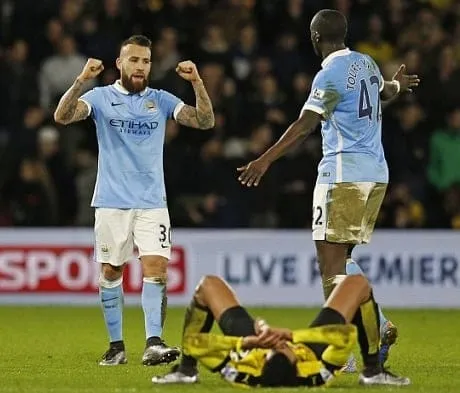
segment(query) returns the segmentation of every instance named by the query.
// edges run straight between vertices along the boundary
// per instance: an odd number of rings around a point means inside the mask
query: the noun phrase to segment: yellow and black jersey
[[[340,368],[345,364],[357,340],[357,331],[354,325],[348,324],[346,325],[328,325],[293,331],[293,342],[288,344],[296,355],[297,361],[296,365],[299,382],[306,386],[319,386],[329,381],[334,375],[326,368],[325,364],[331,365]],[[260,378],[267,358],[272,350],[262,349],[242,350],[243,337],[227,336],[209,333],[193,333],[184,336],[183,343],[183,353],[193,357],[211,371],[220,373],[225,380],[233,384],[249,386],[259,386]],[[308,345],[313,343],[326,345],[320,359]]]

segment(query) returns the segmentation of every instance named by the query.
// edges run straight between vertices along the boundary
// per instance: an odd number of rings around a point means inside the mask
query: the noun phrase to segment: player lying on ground
[[[360,383],[366,385],[406,385],[410,383],[409,379],[396,376],[384,370],[378,358],[379,342],[379,321],[377,309],[370,286],[366,278],[360,274],[352,276],[337,276],[336,283],[338,284],[315,319],[307,329],[293,330],[285,328],[271,328],[262,321],[253,319],[244,307],[240,305],[231,287],[219,277],[207,276],[202,279],[187,310],[184,323],[182,343],[183,354],[180,364],[174,367],[172,371],[166,375],[153,377],[152,382],[157,384],[178,383],[194,383],[198,381],[197,361],[210,370],[220,373],[225,380],[234,384],[254,386],[320,386],[331,380],[344,366],[357,340],[362,353],[364,368],[359,378]],[[219,335],[209,333],[215,320],[225,335]]]

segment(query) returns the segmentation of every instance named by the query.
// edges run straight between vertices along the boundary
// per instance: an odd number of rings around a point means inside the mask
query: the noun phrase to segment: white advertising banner
[[[321,281],[315,257],[314,245],[309,231],[213,230],[174,230],[173,235],[173,250],[169,268],[169,304],[184,305],[189,302],[195,286],[203,275],[212,274],[223,276],[233,287],[244,305],[288,306],[316,306],[322,303]],[[97,304],[98,264],[93,262],[93,234],[91,229],[2,229],[0,233],[0,304]],[[372,282],[377,300],[386,307],[423,307],[460,308],[460,234],[453,231],[377,231],[369,245],[357,247],[353,255]],[[124,288],[127,304],[139,304],[142,282],[140,266],[134,255],[124,277]]]

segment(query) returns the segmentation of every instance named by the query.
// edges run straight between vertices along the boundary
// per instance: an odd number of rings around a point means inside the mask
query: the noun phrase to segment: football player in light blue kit
[[[323,58],[322,67],[314,79],[311,91],[298,119],[292,123],[283,136],[259,158],[240,168],[239,180],[248,187],[257,185],[269,166],[292,146],[301,141],[322,122],[323,158],[319,165],[313,201],[313,238],[316,246],[325,295],[327,299],[335,286],[336,277],[345,274],[362,274],[361,268],[351,259],[351,251],[355,245],[369,242],[384,196],[388,180],[388,170],[381,141],[382,107],[381,99],[393,100],[402,92],[409,91],[420,83],[417,75],[405,75],[403,65],[389,83],[384,80],[377,65],[371,57],[348,49],[344,43],[347,30],[346,18],[336,10],[322,10],[315,15],[310,26],[311,39],[316,53]],[[373,334],[368,331],[368,337],[377,337],[380,341],[368,344],[375,350],[369,352],[369,356],[363,356],[364,369],[360,376],[360,382],[367,385],[378,384],[405,385],[409,380],[392,375],[383,369],[383,365],[387,357],[389,345],[395,342],[397,332],[395,327],[381,315],[381,329]],[[369,329],[363,321],[363,317],[353,322],[361,329]]]
[[[181,77],[191,82],[196,95],[196,107],[186,105],[178,98],[167,92],[146,87],[151,66],[151,41],[143,36],[133,36],[122,43],[119,57],[116,62],[121,78],[112,85],[94,88],[80,97],[83,83],[96,77],[103,69],[102,61],[90,58],[81,73],[60,101],[54,115],[57,123],[68,124],[85,119],[90,115],[95,123],[99,148],[98,171],[92,204],[95,208],[95,260],[101,264],[100,295],[104,317],[110,340],[110,347],[101,360],[100,365],[119,365],[127,362],[122,330],[122,312],[123,300],[122,283],[124,266],[132,257],[134,244],[138,247],[143,273],[143,283],[141,300],[145,318],[146,345],[142,361],[145,366],[173,362],[180,354],[179,348],[166,346],[161,337],[166,310],[167,263],[171,252],[170,222],[167,206],[163,168],[163,149],[166,121],[172,118],[182,125],[195,128],[210,129],[215,125],[212,105],[195,65],[190,60],[179,63],[176,70]]]

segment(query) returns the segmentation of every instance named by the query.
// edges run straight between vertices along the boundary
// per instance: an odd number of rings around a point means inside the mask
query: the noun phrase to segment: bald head
[[[313,39],[315,35],[322,43],[343,43],[347,32],[347,22],[345,16],[338,11],[329,9],[323,9],[316,14],[312,19],[310,27],[312,38]]]

